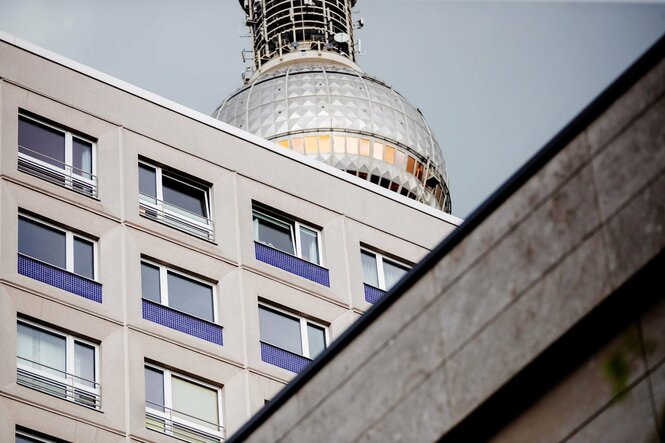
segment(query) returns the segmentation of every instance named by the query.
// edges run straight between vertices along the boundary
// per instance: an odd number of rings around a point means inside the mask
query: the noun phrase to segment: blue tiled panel
[[[328,287],[330,286],[328,269],[322,267],[258,242],[255,242],[255,249],[256,259],[310,280]]]
[[[282,349],[263,342],[261,342],[261,357],[263,361],[274,365],[293,372],[298,373],[304,369],[312,360],[302,356]]]
[[[365,298],[366,301],[373,304],[379,301],[387,292],[367,284],[364,284],[364,288]]]
[[[144,319],[154,322],[159,324],[219,345],[223,345],[223,338],[222,327],[218,325],[173,309],[146,299],[142,299],[142,315]]]
[[[19,254],[18,257],[18,270],[19,274],[23,275],[75,294],[98,303],[102,303],[102,285],[97,282],[29,257]]]

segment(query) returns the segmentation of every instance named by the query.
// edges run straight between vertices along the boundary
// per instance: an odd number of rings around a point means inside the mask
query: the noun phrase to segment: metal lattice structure
[[[213,114],[215,118],[275,142],[284,147],[309,156],[388,189],[450,213],[451,202],[445,163],[441,149],[421,112],[389,85],[363,72],[355,62],[357,44],[354,39],[351,12],[356,0],[239,0],[245,10],[254,45],[253,74],[245,77],[245,85],[231,95]]]

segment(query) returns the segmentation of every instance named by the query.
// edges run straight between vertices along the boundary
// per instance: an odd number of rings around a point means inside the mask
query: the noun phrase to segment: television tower
[[[238,0],[246,15],[246,24],[251,34],[254,51],[243,51],[243,59],[250,64],[243,74],[244,85],[225,100],[212,115],[218,119],[277,143],[283,147],[317,159],[375,184],[450,213],[451,202],[444,159],[440,147],[421,112],[387,84],[365,73],[356,62],[361,43],[354,37],[354,31],[364,27],[363,18],[353,21],[352,10],[358,0]]]

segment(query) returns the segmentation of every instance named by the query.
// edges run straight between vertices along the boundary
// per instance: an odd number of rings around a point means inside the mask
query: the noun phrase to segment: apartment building
[[[378,299],[461,221],[446,213],[174,103],[8,35],[0,34],[0,301],[2,358],[0,369],[0,441],[117,442],[222,441],[242,425]]]

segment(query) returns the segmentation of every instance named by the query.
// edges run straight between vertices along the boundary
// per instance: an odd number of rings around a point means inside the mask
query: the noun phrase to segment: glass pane
[[[23,217],[19,217],[18,237],[18,252],[61,268],[66,270],[66,236],[64,232],[49,227]]]
[[[300,355],[302,355],[302,344],[299,320],[259,306],[260,334],[261,340],[273,345]]]
[[[395,163],[395,148],[390,146],[386,146],[385,148],[384,155],[384,160],[388,163],[392,164]]]
[[[312,230],[301,226],[300,229],[300,234],[302,258],[316,264],[319,264],[318,237],[318,233]]]
[[[86,141],[73,137],[73,145],[72,158],[74,170],[73,169],[74,174],[77,174],[89,179],[91,178],[92,170],[92,144]]]
[[[66,364],[66,338],[22,323],[17,323],[17,352],[18,362],[61,378],[65,378]]]
[[[42,439],[39,440],[23,435],[16,434],[16,443],[41,443],[47,441]]]
[[[64,133],[21,116],[19,116],[19,131],[18,136],[19,152],[23,153],[39,160],[58,167],[64,170],[65,154],[65,135]]]
[[[183,209],[190,213],[195,214],[206,219],[207,217],[206,193],[204,190],[191,186],[173,178],[163,175],[162,178],[162,183],[164,202],[174,206],[179,209]]]
[[[159,268],[143,262],[141,264],[141,284],[142,290],[141,294],[143,299],[144,298],[161,304],[160,277]]]
[[[325,337],[325,333],[324,329],[314,325],[307,323],[307,329],[309,345],[310,358],[314,359],[318,354],[324,350],[326,346]]]
[[[82,379],[76,379],[77,382],[94,389],[95,373],[95,350],[92,346],[78,342],[75,343],[74,365],[75,363],[74,374]]]
[[[306,153],[309,154],[315,154],[318,152],[318,148],[317,144],[318,138],[315,136],[306,136],[308,137],[304,137],[305,141],[305,145]]]
[[[213,300],[212,287],[171,272],[167,272],[167,277],[169,306],[171,307],[209,321],[213,321]]]
[[[386,290],[388,290],[408,272],[408,268],[386,260],[384,260],[383,263],[384,274],[385,278]]]
[[[292,232],[292,226],[289,224],[275,220],[259,217],[255,215],[254,218],[255,227],[258,229],[254,233],[258,237],[254,239],[272,247],[291,254],[295,254]]]
[[[145,395],[147,407],[161,411],[164,411],[163,407],[165,402],[164,391],[164,375],[162,371],[148,367],[145,367],[144,373],[145,375]]]
[[[366,139],[360,139],[359,144],[359,149],[360,147],[359,153],[361,156],[368,157],[370,156],[370,140]]]
[[[172,408],[174,411],[174,417],[178,417],[189,422],[198,424],[212,429],[218,431],[219,415],[217,396],[217,391],[173,376],[171,379],[172,393]]]
[[[358,155],[358,139],[353,137],[347,137],[346,142],[347,153],[351,155]]]
[[[364,282],[370,285],[378,288],[379,286],[376,257],[374,254],[365,251],[361,251],[362,266],[363,270]]]
[[[334,152],[337,153],[344,154],[345,152],[345,137],[341,136],[334,136]]]
[[[157,196],[156,191],[156,172],[155,168],[143,164],[139,164],[139,190],[140,194],[150,197],[155,198],[155,200]]]
[[[94,247],[92,242],[78,237],[74,237],[74,271],[75,273],[86,277],[90,279],[94,279]]]
[[[322,154],[331,152],[331,137],[328,135],[321,135],[323,136],[319,136],[319,152]]]
[[[300,138],[292,138],[291,141],[291,149],[295,151],[300,153],[304,153],[304,142],[303,138],[299,137]]]
[[[378,160],[382,160],[383,158],[383,154],[384,146],[383,144],[376,141],[374,141],[373,146],[373,157]]]

